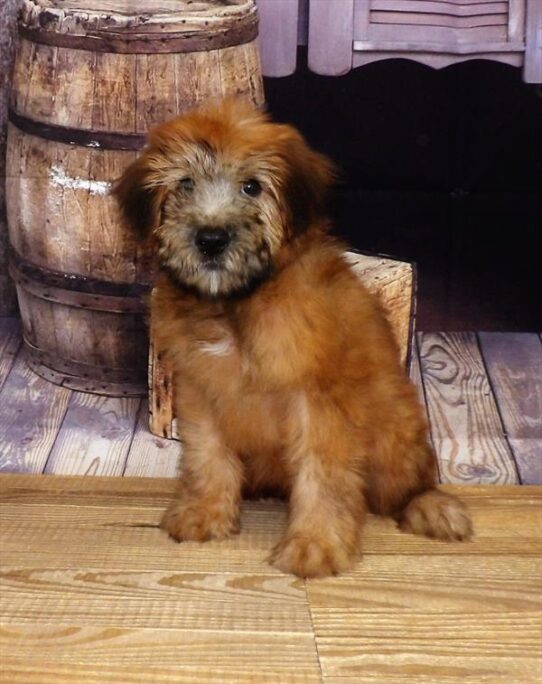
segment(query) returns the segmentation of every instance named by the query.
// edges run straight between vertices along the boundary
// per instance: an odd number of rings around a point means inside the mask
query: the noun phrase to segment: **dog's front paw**
[[[227,512],[220,508],[204,506],[200,503],[194,502],[186,503],[182,501],[175,501],[163,516],[161,523],[162,529],[166,530],[171,537],[177,541],[207,541],[213,539],[223,539],[239,533],[240,529],[239,517]]]
[[[269,558],[270,563],[281,570],[302,577],[323,577],[348,571],[354,566],[355,558],[342,546],[336,546],[328,540],[314,536],[306,536],[299,534],[288,535],[275,546]]]

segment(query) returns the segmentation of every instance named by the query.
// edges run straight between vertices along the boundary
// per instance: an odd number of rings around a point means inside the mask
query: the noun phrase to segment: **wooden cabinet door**
[[[523,62],[525,22],[525,0],[355,0],[353,38],[353,66],[360,66],[371,61],[388,57],[407,57],[437,67],[466,59],[489,58],[520,66]]]

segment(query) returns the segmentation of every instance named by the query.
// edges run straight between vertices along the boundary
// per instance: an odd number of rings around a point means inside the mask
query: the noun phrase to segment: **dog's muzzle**
[[[216,257],[223,253],[230,242],[230,235],[225,229],[219,228],[202,228],[197,230],[195,237],[195,244],[202,255],[206,257]]]

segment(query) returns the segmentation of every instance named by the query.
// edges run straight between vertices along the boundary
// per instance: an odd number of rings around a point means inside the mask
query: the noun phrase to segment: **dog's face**
[[[129,222],[141,232],[154,231],[160,264],[178,284],[191,289],[208,298],[230,297],[250,292],[272,272],[282,248],[322,217],[325,194],[332,177],[332,168],[328,160],[310,149],[299,133],[289,126],[275,124],[246,102],[230,100],[177,118],[152,130],[147,150],[127,169],[114,191]]]

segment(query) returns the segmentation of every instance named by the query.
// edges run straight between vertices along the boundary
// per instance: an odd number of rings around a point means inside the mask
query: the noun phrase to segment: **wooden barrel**
[[[142,314],[142,295],[148,290],[152,275],[152,259],[147,246],[139,244],[122,222],[109,188],[144,146],[148,128],[207,100],[241,93],[261,105],[263,94],[257,42],[257,12],[253,0],[23,0],[9,116],[7,167],[7,201],[11,253],[9,270],[16,283],[28,360],[32,369],[52,381],[75,389],[113,395],[145,394],[148,341]]]

